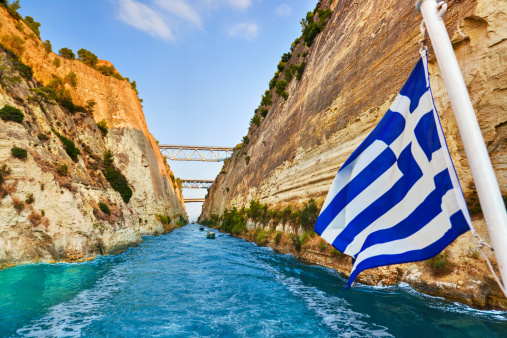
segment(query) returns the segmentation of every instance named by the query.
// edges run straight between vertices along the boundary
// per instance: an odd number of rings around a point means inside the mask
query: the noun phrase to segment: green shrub
[[[58,68],[61,66],[61,62],[60,58],[56,57],[55,57],[52,62],[53,65]]]
[[[79,156],[81,154],[79,149],[75,146],[74,142],[64,136],[53,130],[53,131],[62,142],[66,151],[66,152],[69,156],[74,162],[77,162],[78,158],[78,154]]]
[[[286,91],[285,93],[285,88],[286,88],[288,84],[287,81],[281,80],[276,83],[276,87],[275,91],[278,95],[282,96],[286,101],[288,97],[288,93]]]
[[[75,72],[70,72],[64,77],[64,81],[66,82],[74,88],[77,88],[78,83],[77,76]]]
[[[6,7],[8,11],[11,16],[18,20],[22,18],[18,12],[17,12],[21,7],[19,3],[21,1],[17,0],[15,2],[14,0],[11,4],[7,4]]]
[[[63,165],[57,165],[57,173],[61,176],[67,176],[69,171],[68,168],[69,167],[65,164],[61,164]]]
[[[78,50],[77,54],[80,61],[93,68],[95,68],[96,64],[97,64],[98,60],[97,56],[93,53],[85,49],[82,48]]]
[[[263,118],[267,116],[268,111],[269,110],[265,108],[261,108],[260,114]]]
[[[450,261],[448,259],[448,254],[446,253],[441,253],[433,258],[426,261],[433,275],[438,276],[440,276],[448,274],[452,271],[452,265]]]
[[[317,220],[319,214],[319,210],[314,199],[310,199],[309,201],[304,203],[302,207],[297,213],[297,224],[301,226],[306,231],[311,231],[313,228]]]
[[[280,72],[277,70],[275,73],[274,77],[270,80],[269,85],[269,90],[271,90],[275,87],[276,83],[278,80]]]
[[[126,178],[120,171],[115,169],[111,167],[107,167],[104,171],[105,177],[110,184],[113,189],[120,193],[121,196],[125,203],[128,203],[133,194],[132,190],[129,186]]]
[[[339,257],[343,256],[343,253],[342,253],[334,248],[331,248],[330,253],[332,256]]]
[[[252,118],[250,122],[252,124],[256,124],[254,125],[259,126],[261,121],[260,117],[256,114],[255,114]]]
[[[301,244],[300,238],[297,234],[293,234],[292,236],[291,234],[291,243],[295,250],[299,252],[301,248],[302,242]]]
[[[96,69],[104,75],[107,76],[112,76],[115,72],[115,70],[113,66],[99,65]]]
[[[103,137],[107,136],[108,132],[107,123],[104,119],[97,123],[97,125],[101,132],[102,133]]]
[[[49,138],[45,133],[38,133],[37,138],[38,136],[38,139],[42,141],[46,141],[50,139]]]
[[[1,49],[6,53],[12,64],[14,68],[19,74],[19,75],[28,80],[31,80],[33,75],[33,70],[28,66],[24,64],[20,61],[16,52],[19,54],[22,54],[24,50],[24,40],[16,36],[12,37],[4,36],[2,39],[2,43],[5,45],[0,45],[0,49]],[[10,49],[5,46],[6,45],[14,50],[14,51]]]
[[[303,245],[310,236],[308,232],[304,232],[304,234],[300,237],[300,241],[302,245]]]
[[[183,182],[180,178],[176,178],[176,185],[181,192],[183,187]]]
[[[266,90],[262,97],[261,104],[261,106],[270,106],[272,103],[272,95],[270,91],[268,90]]]
[[[176,223],[177,226],[180,227],[184,226],[184,225],[188,224],[188,221],[181,215],[180,214],[179,219]]]
[[[113,151],[107,150],[103,153],[103,162],[106,167],[110,167],[113,164],[114,160],[114,156],[112,152]]]
[[[169,216],[165,215],[157,215],[156,217],[161,223],[166,225],[171,224],[171,220]]]
[[[321,251],[321,252],[325,250],[326,246],[325,242],[321,241],[320,241],[318,245],[319,251]]]
[[[59,103],[62,107],[66,108],[71,114],[74,114],[77,110],[77,106],[75,105],[74,104],[71,97],[62,97],[61,99],[60,97]]]
[[[92,99],[90,99],[86,101],[86,105],[85,106],[86,110],[88,110],[88,112],[93,113],[95,105],[96,105],[96,101]]]
[[[106,214],[109,215],[111,214],[110,209],[107,204],[100,202],[98,204],[101,211]]]
[[[293,52],[299,43],[301,39],[299,36],[298,39],[297,37],[291,45],[291,52]]]
[[[52,52],[52,46],[50,40],[45,40],[43,43],[44,48],[45,50],[48,54]]]
[[[17,108],[13,107],[9,105],[5,105],[1,110],[0,108],[0,118],[5,121],[12,121],[20,123],[22,123],[24,118],[24,114]]]
[[[11,150],[11,153],[13,157],[24,160],[25,159],[27,158],[27,152],[25,149],[17,147],[13,147]]]
[[[248,144],[250,140],[248,136],[244,136],[242,140],[242,142],[245,146],[246,145]]]
[[[74,60],[75,59],[75,55],[71,49],[64,47],[58,51],[58,53],[60,56],[65,58]]]
[[[315,38],[324,28],[328,20],[331,16],[333,12],[329,7],[325,9],[319,9],[315,12],[308,12],[306,18],[301,21],[302,31],[302,37],[305,43],[308,47],[312,45]],[[319,17],[318,21],[315,21],[315,13],[318,13],[318,17]]]
[[[245,156],[246,165],[248,165],[251,157],[249,156]]]
[[[277,232],[274,237],[274,242],[278,245],[280,242],[282,238],[282,232]]]
[[[295,75],[298,81],[301,80],[302,76],[304,72],[304,70],[306,66],[306,62],[304,61],[299,64],[299,65],[295,67]]]
[[[35,22],[33,18],[29,16],[26,16],[24,20],[23,20],[28,27],[33,31],[36,36],[40,39],[40,32],[39,27],[42,25],[38,22]]]
[[[16,58],[22,54],[25,50],[25,42],[23,39],[16,35],[5,35],[1,37],[1,41],[3,45],[11,51],[16,57]]]

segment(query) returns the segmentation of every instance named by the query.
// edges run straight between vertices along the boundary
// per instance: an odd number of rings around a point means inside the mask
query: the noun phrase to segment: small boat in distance
[[[207,230],[207,234],[206,238],[209,239],[215,239],[215,233],[211,230]]]
[[[204,226],[201,225],[199,228],[200,231],[203,231],[204,230]]]

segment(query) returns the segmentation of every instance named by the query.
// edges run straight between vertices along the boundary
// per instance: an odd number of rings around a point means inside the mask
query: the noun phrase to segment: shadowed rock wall
[[[347,158],[381,119],[407,78],[419,57],[419,47],[421,15],[414,9],[416,1],[334,0],[331,6],[334,12],[323,32],[318,35],[309,49],[300,42],[292,54],[291,63],[298,64],[304,60],[307,64],[301,81],[293,78],[286,90],[290,94],[287,101],[273,93],[273,105],[259,127],[251,126],[249,133],[250,141],[247,146],[236,151],[215,181],[203,206],[202,219],[208,219],[212,214],[222,215],[225,208],[248,206],[249,201],[256,200],[274,206],[300,203],[311,198],[324,199],[337,171]],[[447,1],[449,8],[444,18],[478,118],[503,195],[507,195],[507,94],[507,2],[486,0]],[[431,46],[429,50],[429,70],[434,97],[453,160],[466,197],[469,201],[475,197],[473,182],[459,133]],[[459,239],[450,249],[450,258],[457,262],[468,256],[473,247],[471,236],[467,234]],[[435,282],[435,278],[418,274],[411,284]],[[478,216],[473,219],[479,232],[487,238],[483,220]],[[470,263],[483,273],[489,274],[483,262],[474,261]],[[405,267],[402,273],[423,269],[421,263]],[[470,278],[469,271],[461,274],[459,278]],[[458,25],[467,37],[462,37],[457,30]],[[248,164],[243,155],[244,151],[250,158]],[[329,6],[329,1],[322,1],[322,7]],[[426,292],[438,293],[435,287]],[[303,58],[304,49],[308,54]]]

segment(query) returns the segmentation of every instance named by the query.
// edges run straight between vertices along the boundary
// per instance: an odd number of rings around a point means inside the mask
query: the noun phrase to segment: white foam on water
[[[17,330],[18,335],[24,337],[80,337],[83,329],[93,322],[102,318],[98,311],[113,294],[119,290],[121,284],[127,282],[123,277],[121,266],[117,266],[106,275],[98,280],[93,288],[85,290],[79,293],[72,299],[68,301],[49,308],[47,314],[40,318],[34,320],[29,324]]]
[[[360,336],[377,337],[394,337],[387,332],[387,327],[365,322],[360,318],[368,318],[368,315],[355,312],[349,308],[350,304],[345,300],[337,297],[331,296],[313,286],[306,286],[298,279],[277,274],[276,279],[287,287],[290,292],[295,296],[304,300],[308,309],[312,310],[317,316],[321,317],[324,324],[342,337],[356,337]]]
[[[394,287],[402,290],[411,295],[423,300],[428,307],[446,312],[456,313],[470,315],[480,318],[492,318],[498,320],[507,322],[507,311],[489,310],[481,310],[475,309],[467,305],[461,303],[445,300],[444,298],[421,293],[412,288],[409,284],[403,282]]]

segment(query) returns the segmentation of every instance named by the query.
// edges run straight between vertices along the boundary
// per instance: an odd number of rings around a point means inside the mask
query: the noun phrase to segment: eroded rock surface
[[[381,119],[410,73],[418,58],[421,15],[414,8],[415,2],[369,0],[365,1],[340,0],[331,2],[334,12],[323,32],[318,35],[309,49],[300,42],[292,53],[291,63],[298,64],[304,60],[307,64],[301,80],[292,79],[287,88],[288,101],[273,93],[273,105],[258,127],[252,126],[249,132],[250,141],[246,147],[237,150],[215,181],[203,208],[202,219],[209,219],[211,215],[222,215],[225,209],[240,208],[255,200],[274,206],[299,204],[312,198],[324,199],[337,171],[349,156]],[[478,118],[503,196],[507,195],[507,111],[507,2],[486,0],[447,1],[449,8],[444,18]],[[398,281],[405,281],[423,291],[482,307],[507,307],[507,302],[489,280],[490,274],[483,260],[470,258],[475,245],[469,233],[462,236],[446,250],[457,271],[450,276],[439,278],[420,272],[428,270],[423,263],[399,266]],[[475,197],[473,182],[459,133],[431,46],[429,50],[429,69],[433,94],[453,160],[466,197],[469,201]],[[487,232],[481,217],[477,216],[474,221],[480,235],[487,239]],[[375,285],[384,274],[381,270],[376,269],[364,274],[372,274],[369,283]],[[333,266],[347,275],[350,267]],[[321,258],[308,254],[312,262],[320,262]],[[322,1],[322,7],[329,6],[329,1]],[[459,26],[465,37],[457,31]],[[247,162],[243,153],[250,157]]]
[[[0,120],[0,165],[4,182],[0,186],[0,267],[35,261],[73,261],[91,258],[98,254],[117,254],[129,247],[138,245],[145,234],[163,234],[174,228],[176,219],[181,215],[186,218],[181,192],[170,179],[172,172],[159,151],[154,138],[149,132],[137,94],[128,81],[106,76],[77,60],[69,60],[45,51],[41,41],[34,36],[26,25],[13,19],[2,6],[0,12],[0,37],[5,45],[17,38],[18,58],[33,70],[33,79],[21,77],[8,53],[0,52],[1,69],[0,108],[9,105],[17,108],[25,115],[22,123]],[[74,105],[85,106],[88,100],[95,100],[93,111],[81,110],[73,114],[51,99],[45,100],[33,90],[46,85],[55,78],[63,79],[70,73],[75,73],[77,80],[76,88],[64,80],[63,87],[70,92]],[[109,149],[114,156],[113,164],[126,178],[134,193],[127,204],[117,191],[113,190],[104,175],[103,153]],[[75,162],[66,153],[64,145],[55,132],[73,141],[81,153]],[[27,159],[17,159],[10,154],[13,147],[27,149]],[[108,134],[104,137],[96,124],[104,119],[107,123]],[[169,216],[172,224],[161,224],[157,215]],[[101,210],[99,203],[107,204],[110,214]],[[54,59],[60,59],[60,66],[55,66]]]

